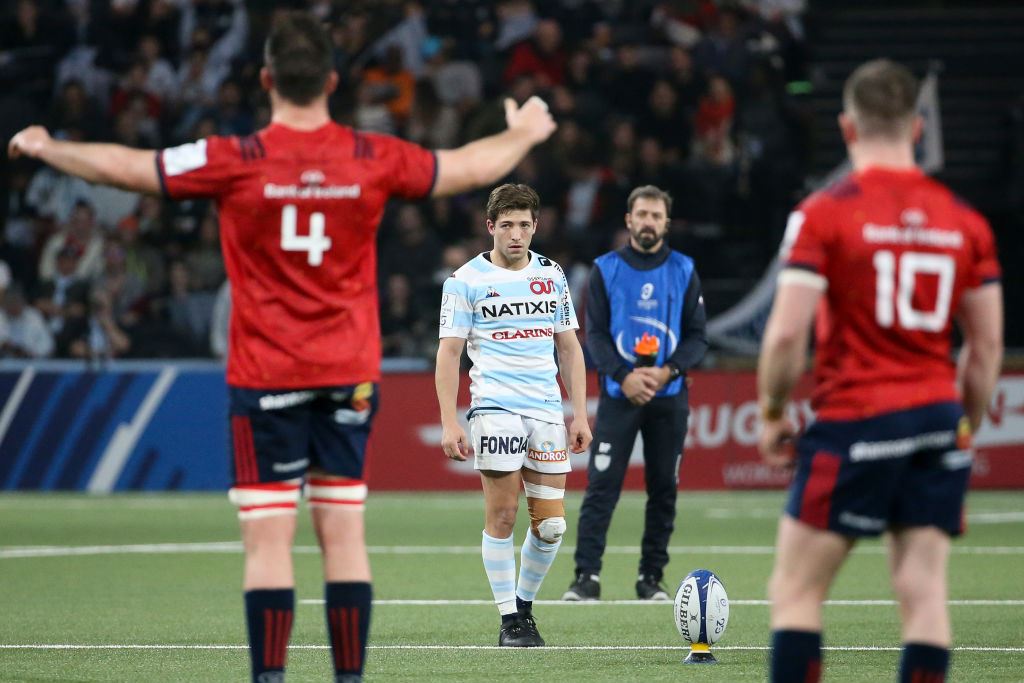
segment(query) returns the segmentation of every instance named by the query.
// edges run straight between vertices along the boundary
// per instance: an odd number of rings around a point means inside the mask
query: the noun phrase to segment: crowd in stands
[[[692,252],[705,279],[757,276],[769,259],[807,167],[806,116],[785,87],[803,72],[803,0],[577,0],[545,1],[425,0],[418,2],[312,0],[289,5],[238,0],[15,0],[0,21],[0,130],[6,137],[27,123],[44,123],[56,137],[158,148],[213,135],[247,135],[269,123],[269,103],[258,82],[263,37],[277,10],[302,6],[330,25],[340,86],[331,99],[332,116],[344,124],[403,137],[432,148],[449,148],[504,127],[501,97],[544,96],[559,123],[558,132],[515,170],[512,179],[535,186],[544,202],[533,248],[563,264],[581,310],[585,279],[593,256],[622,243],[626,195],[638,184],[655,183],[675,196],[673,244]],[[83,358],[210,356],[223,353],[224,312],[229,307],[215,205],[202,201],[175,202],[87,184],[34,163],[17,161],[3,167],[6,201],[0,214],[0,356]],[[385,356],[421,356],[433,353],[440,286],[449,273],[488,245],[481,195],[391,205],[380,228],[380,296]]]

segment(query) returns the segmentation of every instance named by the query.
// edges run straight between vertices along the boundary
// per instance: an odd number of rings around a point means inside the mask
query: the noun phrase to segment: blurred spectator
[[[212,316],[210,334],[210,350],[215,358],[226,359],[228,346],[228,334],[231,304],[230,282],[225,280],[217,292]]]
[[[395,273],[388,277],[382,306],[381,317],[382,348],[384,357],[395,356],[413,356],[419,354],[419,346],[425,332],[425,323],[416,316],[416,308],[413,304],[412,288],[408,278],[402,274]]]
[[[144,304],[145,287],[143,281],[134,273],[127,270],[125,252],[121,244],[114,239],[106,243],[104,248],[103,271],[94,283],[94,292],[101,291],[109,305],[111,316],[126,330],[131,329],[139,322]]]
[[[32,176],[25,193],[25,204],[40,218],[51,220],[59,224],[67,223],[75,206],[81,202],[90,203],[91,189],[89,184],[79,178],[63,174],[47,166],[43,166]]]
[[[669,68],[665,78],[674,87],[679,105],[684,111],[691,113],[696,110],[701,94],[706,90],[706,84],[702,76],[694,68],[692,56],[689,51],[679,47],[673,47],[669,52]]]
[[[249,24],[248,12],[244,0],[197,0],[181,3],[182,11],[179,32],[179,38],[183,54],[195,48],[209,50],[207,67],[218,70],[228,69],[232,61],[241,54],[248,36]]]
[[[3,216],[4,228],[0,236],[0,261],[4,261],[9,268],[11,277],[29,287],[34,286],[37,271],[36,246],[37,241],[35,212],[26,200],[27,188],[30,177],[26,166],[19,164],[9,166],[6,202],[6,211]]]
[[[735,101],[730,84],[726,79],[720,76],[712,76],[709,81],[708,93],[701,98],[696,116],[695,125],[698,137],[703,138],[710,134],[727,134],[731,128],[735,112]]]
[[[404,2],[404,18],[395,26],[379,39],[372,49],[375,56],[380,57],[386,57],[391,50],[397,50],[402,64],[416,78],[421,77],[425,68],[423,52],[423,47],[428,37],[427,25],[424,11],[421,3],[413,1]]]
[[[366,70],[363,75],[363,88],[368,92],[368,96],[373,104],[386,104],[395,126],[402,126],[410,113],[415,93],[415,80],[411,72],[404,67],[401,48],[392,45],[385,52],[379,65]]]
[[[394,238],[386,241],[382,246],[380,262],[382,273],[392,274],[397,273],[405,275],[413,289],[419,291],[429,280],[439,259],[440,249],[435,236],[428,232],[420,208],[412,204],[404,204],[398,209],[394,231]]]
[[[216,122],[216,134],[227,136],[242,136],[251,134],[253,130],[253,116],[251,112],[245,105],[240,84],[232,79],[227,79],[219,86],[216,108],[207,114]],[[199,135],[194,137],[198,138],[205,136]]]
[[[117,236],[124,253],[125,268],[126,272],[139,281],[146,295],[153,296],[163,291],[165,285],[166,275],[162,256],[159,251],[140,240],[140,222],[137,215],[132,215],[124,218],[117,225]]]
[[[0,18],[0,46],[4,51],[4,60],[7,71],[17,76],[18,90],[34,98],[47,97],[51,91],[54,78],[54,67],[72,43],[68,30],[69,26],[45,12],[37,0],[16,0],[8,5],[14,12]]]
[[[43,249],[39,267],[39,277],[43,280],[53,280],[58,274],[57,264],[58,254],[73,255],[76,259],[74,272],[77,277],[87,280],[101,273],[103,256],[103,239],[96,225],[95,212],[92,205],[86,201],[77,201],[66,225],[49,239]]]
[[[209,342],[212,317],[217,296],[215,291],[195,291],[193,284],[193,275],[184,261],[174,261],[169,268],[170,293],[167,302],[167,310],[172,329],[188,341],[187,355],[205,355]]]
[[[459,139],[460,121],[458,114],[454,107],[442,103],[437,96],[433,83],[427,79],[416,83],[416,94],[406,129],[406,138],[430,149],[448,149],[456,147]]]
[[[693,59],[697,66],[706,74],[719,74],[725,76],[732,84],[738,84],[743,81],[746,70],[749,66],[749,58],[742,33],[741,13],[737,10],[730,7],[721,11],[713,28],[693,49]]]
[[[689,0],[671,0],[657,5],[651,14],[651,25],[660,30],[672,44],[688,49],[696,45],[702,36],[702,30],[713,23],[717,12],[715,4],[707,0],[700,2]]]
[[[94,290],[90,296],[90,311],[85,328],[80,335],[69,340],[68,348],[70,357],[92,361],[107,360],[123,356],[131,349],[131,340],[127,333],[120,328],[113,316],[109,299],[103,290]]]
[[[68,131],[77,130],[84,139],[97,139],[105,136],[107,128],[103,114],[97,109],[80,81],[70,78],[62,84],[58,98],[52,103],[48,124],[55,135],[68,135]]]
[[[161,101],[159,97],[150,92],[147,86],[148,80],[147,65],[141,61],[135,61],[122,76],[112,96],[110,108],[111,113],[114,117],[126,110],[137,100],[141,101],[142,110],[134,113],[147,118],[159,119],[161,108]]]
[[[55,337],[58,356],[69,356],[71,342],[85,334],[88,327],[89,284],[74,274],[79,254],[74,247],[66,246],[57,253],[55,277],[51,280],[42,282],[34,300],[36,309],[45,315],[49,326]]]
[[[615,107],[621,111],[635,117],[641,116],[648,101],[648,97],[653,81],[653,74],[640,62],[640,55],[636,45],[630,44],[622,44],[616,51],[616,59],[613,69],[613,73],[609,87],[609,91],[615,94]]]
[[[2,294],[2,310],[0,310],[0,356],[22,358],[41,358],[51,356],[54,350],[54,342],[52,334],[40,312],[28,305],[21,287],[16,285],[6,289]]]
[[[162,56],[163,50],[162,44],[157,36],[150,34],[142,36],[139,42],[138,54],[141,65],[145,73],[144,84],[145,91],[162,102],[171,102],[175,100],[176,94],[177,77],[170,62]],[[161,4],[159,1],[152,4]]]
[[[498,22],[497,35],[494,39],[494,44],[497,50],[505,50],[513,45],[529,38],[535,31],[538,21],[532,3],[527,0],[504,0],[498,3],[496,12]]]
[[[218,218],[213,211],[207,213],[200,224],[198,243],[187,253],[185,260],[190,278],[190,288],[195,291],[209,292],[218,289],[226,277],[224,264],[220,246]]]
[[[449,60],[449,54],[452,49],[451,44],[435,40],[436,44],[431,46],[435,51],[431,54],[427,68],[435,88],[437,97],[443,104],[454,107],[461,113],[471,110],[481,101],[483,93],[483,84],[481,70],[473,61],[463,60]]]
[[[504,73],[504,80],[506,84],[513,82],[519,75],[534,75],[541,87],[548,88],[565,82],[566,54],[562,46],[562,32],[558,24],[550,19],[538,22],[532,40],[521,43],[514,48]]]
[[[657,139],[663,147],[667,158],[677,162],[686,158],[690,148],[692,132],[689,117],[684,109],[680,106],[675,88],[666,80],[659,80],[654,84],[649,97],[649,105],[647,111],[641,120],[639,127],[643,134]],[[649,183],[661,187],[659,183]]]

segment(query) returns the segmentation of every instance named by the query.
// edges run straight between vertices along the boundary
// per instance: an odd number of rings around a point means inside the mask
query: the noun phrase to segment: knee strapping
[[[338,509],[362,509],[366,500],[368,491],[366,484],[362,480],[342,478],[310,477],[307,482],[306,493],[310,507],[322,507]]]
[[[301,480],[293,479],[287,481],[235,486],[229,490],[229,500],[237,506],[239,519],[243,521],[281,515],[295,514],[301,494],[300,488]]]
[[[564,534],[567,527],[564,515],[564,489],[524,482],[532,531],[538,538],[548,543],[554,543],[560,540]]]

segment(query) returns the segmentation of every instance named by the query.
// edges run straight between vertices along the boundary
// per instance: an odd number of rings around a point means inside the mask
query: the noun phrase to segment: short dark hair
[[[329,75],[333,69],[331,40],[324,26],[311,13],[300,11],[282,12],[272,26],[264,47],[265,61],[273,79],[275,89],[284,99],[299,105],[307,105],[322,93]]]
[[[846,112],[853,117],[859,133],[869,137],[897,138],[907,133],[915,112],[919,86],[917,78],[904,66],[888,59],[876,59],[862,64],[846,80],[843,91],[843,105]]]
[[[537,192],[526,184],[507,183],[496,188],[489,195],[486,207],[487,218],[494,223],[499,215],[518,210],[530,210],[532,218],[537,219],[540,202]]]
[[[669,193],[653,185],[644,185],[636,188],[631,191],[627,201],[627,212],[631,213],[636,200],[640,198],[659,200],[664,202],[666,210],[666,216],[670,216],[672,207],[673,199]]]

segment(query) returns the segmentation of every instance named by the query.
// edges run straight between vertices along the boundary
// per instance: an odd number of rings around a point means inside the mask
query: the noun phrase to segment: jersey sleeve
[[[578,329],[579,326],[566,276],[559,264],[554,264],[559,276],[556,280],[556,285],[559,290],[559,301],[554,328],[555,333]]]
[[[159,150],[156,157],[157,170],[163,191],[170,199],[208,198],[215,197],[224,192],[237,171],[240,158],[236,146],[230,138],[212,136],[197,141]]]
[[[413,143],[389,135],[373,135],[373,146],[380,158],[387,166],[387,189],[389,194],[408,199],[421,199],[427,197],[432,191],[436,180],[437,168],[436,156],[433,152]]]
[[[998,282],[1001,278],[1001,269],[996,252],[994,237],[988,222],[981,216],[972,212],[971,218],[974,224],[973,237],[973,248],[971,268],[966,279],[966,288],[976,288],[994,282]]]
[[[468,338],[471,330],[473,319],[473,310],[471,289],[467,282],[452,276],[445,281],[442,291],[442,297],[439,321],[439,338],[453,337]]]
[[[780,284],[790,282],[812,286],[823,290],[827,288],[828,254],[825,224],[821,218],[824,214],[813,200],[802,204],[790,214],[780,250],[780,261],[783,269],[779,277]]]

